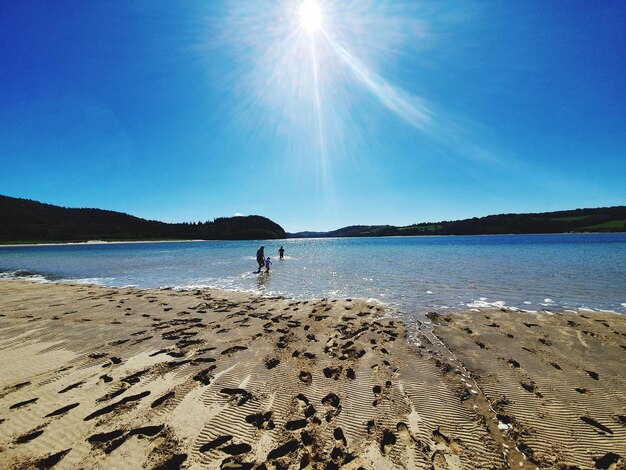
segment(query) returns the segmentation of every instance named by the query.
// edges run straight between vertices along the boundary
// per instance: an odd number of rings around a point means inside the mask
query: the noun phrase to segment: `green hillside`
[[[208,222],[170,224],[157,221],[150,221],[119,212],[98,209],[66,208],[24,199],[0,196],[0,243],[57,242],[100,240],[114,241],[127,240],[157,240],[194,239],[217,240],[270,239],[285,238],[285,232],[279,225],[264,217],[258,216],[232,217],[218,218]]]
[[[579,232],[626,232],[626,206],[617,206],[602,208],[580,209],[544,213],[504,214],[453,221],[430,222],[398,227],[389,225],[360,226],[351,226],[328,232],[304,232],[288,235],[293,238],[324,237],[354,237],[387,236],[446,235],[524,234],[529,234]]]

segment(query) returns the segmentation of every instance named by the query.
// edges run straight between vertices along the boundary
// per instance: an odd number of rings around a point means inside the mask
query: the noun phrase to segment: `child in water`
[[[267,272],[268,274],[270,270],[271,260],[270,262],[270,257],[267,257],[265,261],[266,274]]]

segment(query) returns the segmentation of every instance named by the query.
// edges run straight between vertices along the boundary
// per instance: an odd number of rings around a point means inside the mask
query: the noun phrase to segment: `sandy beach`
[[[497,310],[428,316],[430,323],[409,334],[402,321],[389,315],[380,305],[355,299],[300,301],[210,290],[184,292],[1,280],[0,285],[0,468],[241,468],[344,468],[348,469],[407,468],[464,469],[485,468],[623,468],[626,464],[626,317],[607,313],[532,314]]]

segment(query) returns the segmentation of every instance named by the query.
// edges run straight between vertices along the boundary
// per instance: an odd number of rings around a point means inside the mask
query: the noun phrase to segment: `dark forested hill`
[[[414,235],[464,235],[497,234],[563,233],[568,232],[626,232],[626,206],[617,206],[604,208],[580,209],[544,213],[510,214],[493,215],[479,218],[474,218],[455,221],[445,221],[433,223],[423,223],[400,227],[385,225],[345,227],[331,232],[304,232],[287,235],[292,238],[329,237],[405,236]]]
[[[204,223],[186,223],[172,224],[155,221],[150,221],[119,212],[97,209],[78,209],[66,208],[24,199],[0,196],[0,242],[6,243],[21,242],[51,242],[99,240],[145,240],[168,239],[205,239],[209,240],[222,239],[234,240],[251,239],[270,239],[285,238],[285,233],[281,226],[262,216],[227,217]]]

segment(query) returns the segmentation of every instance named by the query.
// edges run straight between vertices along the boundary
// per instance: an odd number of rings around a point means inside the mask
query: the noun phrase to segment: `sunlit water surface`
[[[533,235],[311,239],[272,241],[241,241],[62,245],[56,246],[0,247],[0,277],[28,277],[43,281],[91,282],[107,286],[120,286],[192,288],[205,287],[258,292],[295,298],[350,297],[372,298],[391,305],[404,314],[421,316],[432,310],[457,310],[489,305],[504,305],[528,310],[597,309],[626,313],[626,234],[565,234],[561,235]],[[270,275],[252,273],[256,268],[255,253],[261,243],[273,262]],[[282,243],[286,251],[286,259],[280,262],[277,251]]]

